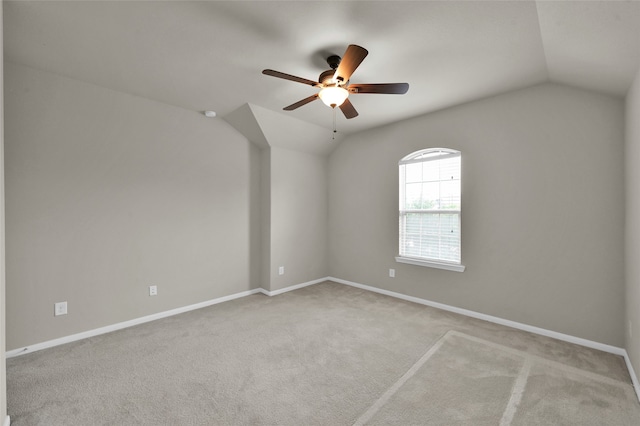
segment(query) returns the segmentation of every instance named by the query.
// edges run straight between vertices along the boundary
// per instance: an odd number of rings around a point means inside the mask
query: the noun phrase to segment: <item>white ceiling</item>
[[[623,97],[640,65],[640,1],[594,1],[588,2],[561,1],[437,2],[424,1],[258,2],[121,1],[45,2],[4,1],[4,47],[6,60],[196,111],[214,110],[222,117],[249,103],[327,128],[332,128],[332,111],[318,100],[289,113],[280,109],[316,92],[315,88],[263,75],[261,69],[270,68],[313,80],[328,67],[324,59],[331,54],[342,55],[348,44],[358,44],[369,50],[369,55],[352,76],[353,83],[409,82],[410,88],[406,95],[353,95],[352,102],[361,115],[348,121],[339,113],[337,126],[344,135],[506,91],[548,81],[563,83]]]

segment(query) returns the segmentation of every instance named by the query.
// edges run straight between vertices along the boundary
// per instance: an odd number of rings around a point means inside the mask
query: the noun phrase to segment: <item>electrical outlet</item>
[[[67,308],[67,302],[65,301],[63,302],[59,302],[54,304],[54,316],[66,315],[68,313]]]
[[[395,276],[395,269],[389,269],[389,277],[390,277],[394,278]]]
[[[158,293],[157,286],[155,285],[151,285],[153,286],[149,286],[149,296],[156,296]]]
[[[285,271],[284,273],[284,266],[280,266],[278,270],[279,275],[284,275]]]

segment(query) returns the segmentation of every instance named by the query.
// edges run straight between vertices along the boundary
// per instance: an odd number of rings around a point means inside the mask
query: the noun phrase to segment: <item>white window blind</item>
[[[435,148],[414,152],[399,162],[399,229],[399,253],[401,257],[457,264],[461,264],[461,152],[443,148]]]

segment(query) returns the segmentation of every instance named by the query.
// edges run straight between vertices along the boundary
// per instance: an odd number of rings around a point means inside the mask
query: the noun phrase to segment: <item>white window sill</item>
[[[464,272],[465,266],[460,264],[432,261],[421,259],[412,258],[406,257],[401,257],[399,256],[395,258],[396,262],[414,265],[434,268],[441,269],[458,272]]]

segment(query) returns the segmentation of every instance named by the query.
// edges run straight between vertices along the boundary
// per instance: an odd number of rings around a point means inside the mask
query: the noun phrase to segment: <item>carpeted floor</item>
[[[640,425],[640,408],[621,357],[334,283],[326,282],[270,298],[259,294],[7,360],[8,410],[14,425],[359,425],[549,425],[553,424]]]

